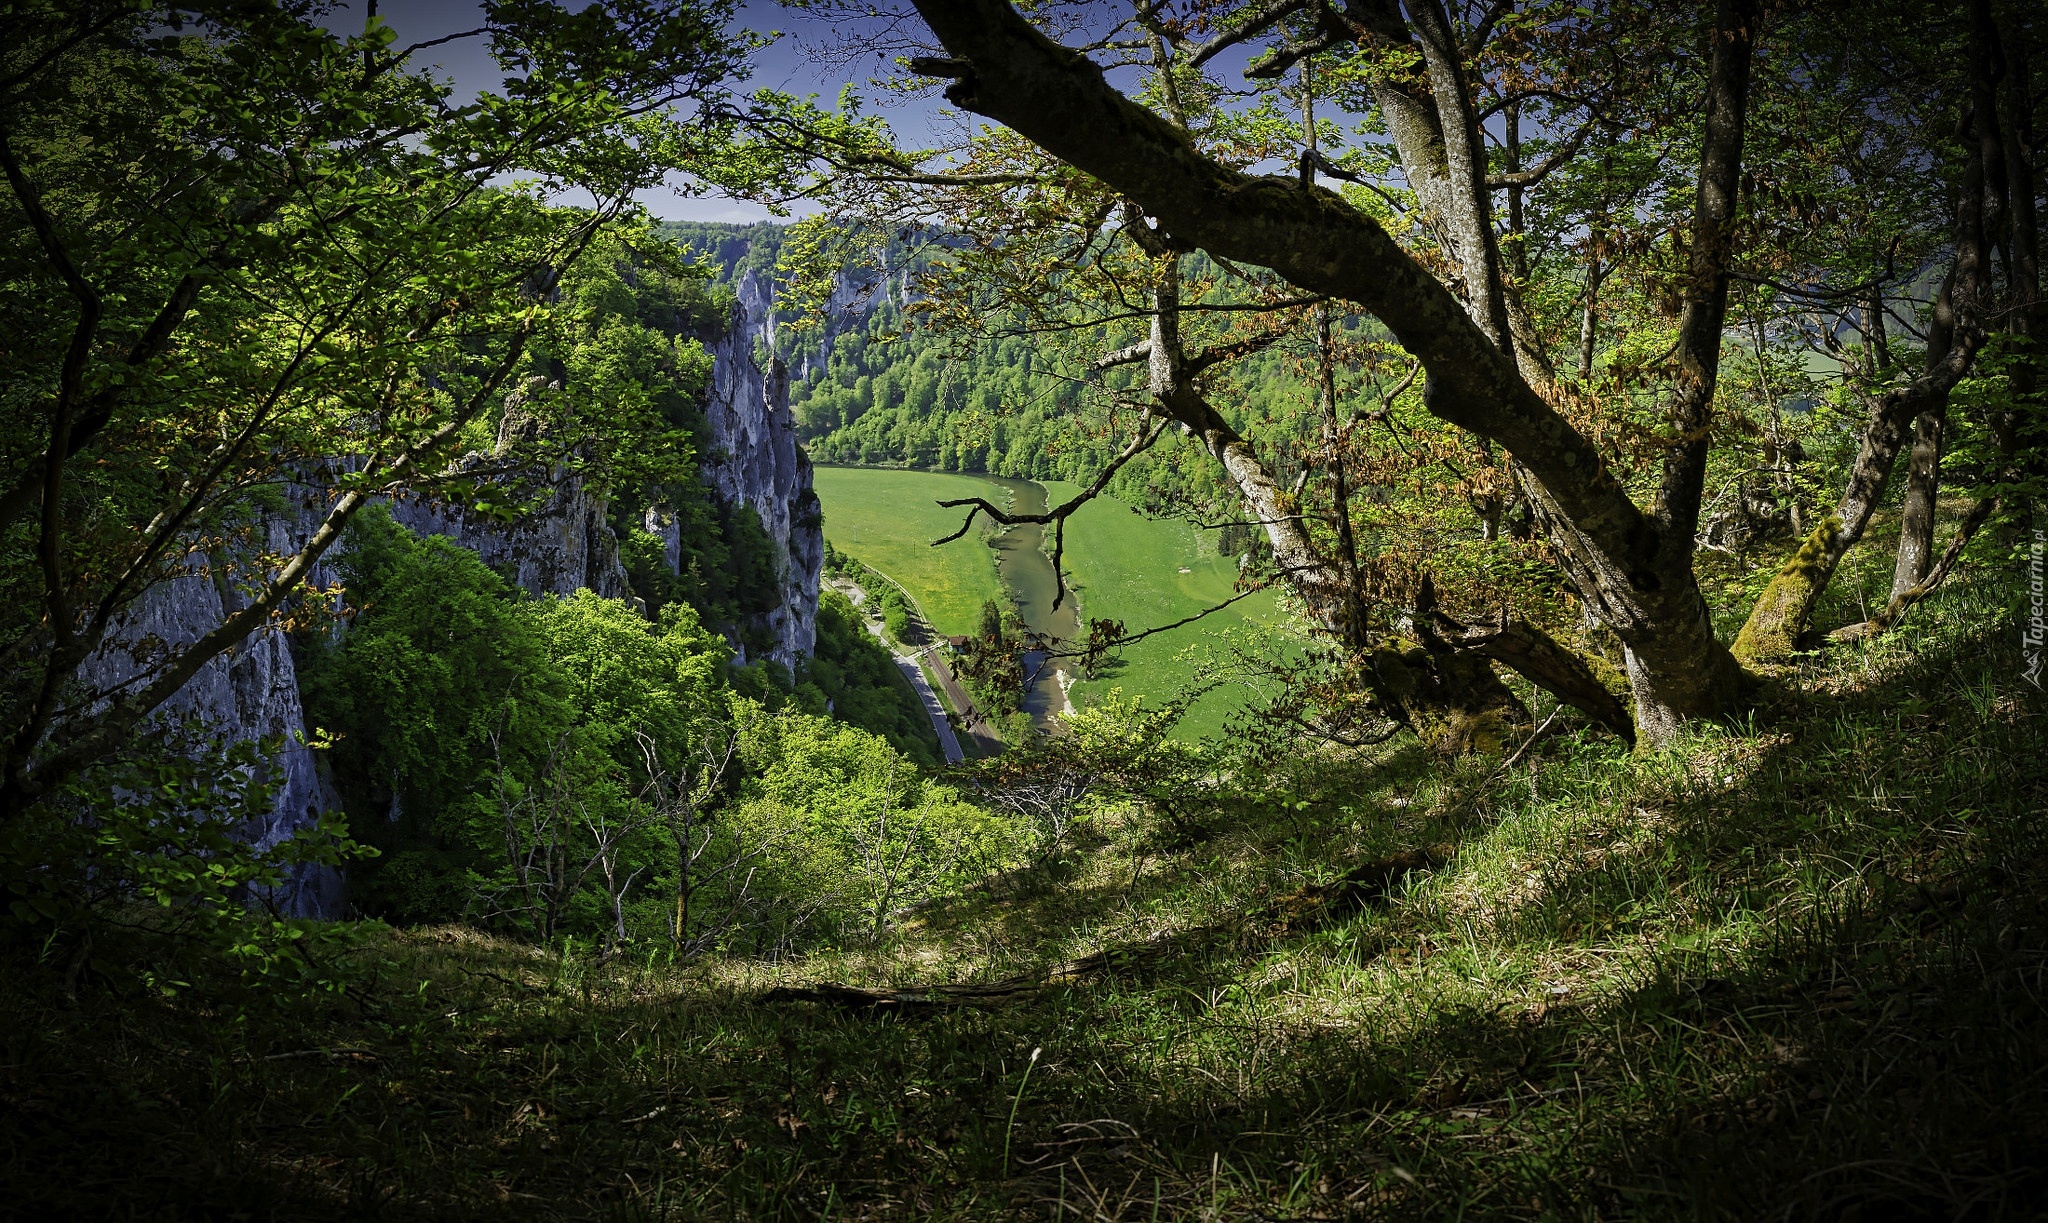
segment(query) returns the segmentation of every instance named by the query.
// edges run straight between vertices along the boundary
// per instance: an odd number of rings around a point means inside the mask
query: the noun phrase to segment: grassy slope
[[[2021,680],[2010,576],[1994,571],[1929,603],[1896,637],[1831,653],[1737,727],[1703,730],[1681,750],[1632,758],[1604,738],[1550,740],[1516,761],[1431,762],[1402,741],[1351,759],[1283,758],[1254,795],[1217,795],[1193,838],[1132,812],[1102,817],[1065,871],[1010,879],[919,918],[887,943],[778,965],[712,958],[683,969],[563,958],[449,929],[372,938],[379,974],[363,1000],[232,1019],[192,991],[169,1001],[87,971],[67,1002],[62,964],[35,969],[33,949],[7,948],[0,1020],[0,1197],[23,1217],[568,1218],[1044,1218],[1061,1199],[1091,1218],[2028,1218],[2047,1194],[2048,1106],[2048,701]],[[827,979],[876,984],[990,979],[1031,972],[1098,948],[1127,948],[1113,972],[1075,977],[1008,1006],[898,1016],[766,1000],[768,986]],[[1350,913],[1317,913],[1286,897],[1357,862],[1442,842],[1457,856]],[[125,950],[107,938],[93,950],[122,983]]]
[[[1081,595],[1083,617],[1121,620],[1130,632],[1174,622],[1232,597],[1235,565],[1204,546],[1199,534],[1188,524],[1150,519],[1106,496],[1087,504],[1068,523],[1064,561],[1072,585]],[[1274,594],[1261,593],[1192,625],[1133,644],[1097,679],[1078,682],[1071,693],[1076,705],[1120,685],[1127,695],[1146,694],[1154,705],[1184,689],[1203,670],[1201,646],[1218,646],[1217,635],[1278,618]],[[1224,688],[1196,705],[1182,725],[1190,735],[1221,732],[1226,716],[1243,702],[1242,693]],[[1076,485],[1047,483],[1054,505],[1081,491]]]
[[[824,510],[824,535],[835,547],[891,576],[913,592],[936,629],[943,634],[970,634],[976,630],[984,601],[1003,596],[992,553],[974,534],[937,549],[928,543],[958,530],[963,513],[936,506],[937,499],[990,495],[993,485],[970,477],[914,471],[820,467],[815,470],[815,486]]]

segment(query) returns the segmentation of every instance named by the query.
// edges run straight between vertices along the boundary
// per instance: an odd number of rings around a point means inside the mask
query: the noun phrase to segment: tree
[[[760,864],[777,907],[807,915],[822,910],[850,933],[879,937],[903,908],[1013,864],[1028,831],[967,801],[952,787],[927,777],[879,736],[821,718],[786,711],[773,717],[750,718],[742,724],[740,754],[748,772],[737,803],[721,815],[731,835],[776,841],[778,850]]]
[[[1752,109],[1788,125],[1814,74],[1805,56],[1844,43],[1837,16],[1777,15],[1730,0],[1707,19],[1655,5],[1560,9],[1302,1],[1189,13],[1141,3],[1079,49],[1054,42],[1008,3],[919,4],[942,55],[913,60],[912,72],[946,82],[951,103],[1006,125],[949,166],[868,152],[884,208],[914,188],[953,203],[993,259],[1055,249],[1048,233],[1065,225],[1064,264],[1015,269],[1011,279],[1080,280],[1102,243],[1130,242],[1154,262],[1140,287],[1151,334],[1101,360],[1144,363],[1147,376],[1134,446],[1153,423],[1168,420],[1202,441],[1272,544],[1275,565],[1321,627],[1343,643],[1395,711],[1416,722],[1433,706],[1477,716],[1501,705],[1487,669],[1449,665],[1460,657],[1504,664],[1616,729],[1666,742],[1687,719],[1725,714],[1744,700],[1746,673],[1715,630],[1697,573],[1702,505],[1723,416],[1721,368],[1733,284],[1792,283],[1837,296],[1827,265],[1781,233],[1816,229],[1831,211],[1769,182],[1789,162],[1774,127],[1753,159]],[[1594,664],[1543,626],[1502,614],[1441,613],[1415,578],[1400,609],[1355,577],[1346,536],[1356,511],[1342,487],[1323,491],[1322,531],[1212,390],[1207,367],[1232,354],[1184,342],[1195,307],[1181,262],[1198,250],[1216,267],[1271,270],[1304,307],[1355,302],[1418,364],[1427,413],[1477,442],[1476,462],[1504,467],[1497,503],[1480,507],[1488,533],[1512,505],[1543,537],[1562,584],[1593,622],[1620,642],[1634,716],[1621,718]],[[1354,149],[1343,164],[1303,141],[1298,177],[1251,172],[1273,150],[1272,112],[1225,113],[1203,68],[1228,48],[1251,42],[1250,79],[1275,81],[1299,64],[1322,64],[1351,82],[1387,138]],[[1670,346],[1601,381],[1565,382],[1551,356],[1568,317],[1581,337],[1580,368],[1593,375],[1597,300],[1633,283]],[[1973,359],[1983,311],[1962,301],[1953,352],[1935,355],[1926,378],[1888,393],[1886,419],[1952,385]],[[1601,271],[1568,296],[1531,255],[1546,234],[1578,233]],[[1937,82],[1956,79],[1950,26],[1926,41]],[[1341,430],[1328,430],[1316,465],[1342,484]],[[1924,132],[1912,152],[1929,165],[1953,165],[1952,149]],[[1104,63],[1146,69],[1135,94],[1111,85]],[[1576,202],[1547,182],[1588,164],[1626,172],[1579,173]],[[1406,621],[1412,647],[1381,650],[1387,620]],[[1352,178],[1365,189],[1339,195],[1317,177]],[[1875,278],[1896,287],[1918,270],[1908,265]],[[1681,150],[1691,175],[1668,171]],[[1933,200],[1915,201],[1922,230]]]
[[[357,905],[400,921],[441,921],[469,915],[521,928],[543,939],[610,928],[614,940],[626,939],[628,894],[674,874],[677,895],[687,896],[704,845],[694,836],[725,787],[733,733],[725,683],[729,649],[683,604],[669,604],[652,623],[627,603],[580,591],[567,598],[526,598],[470,552],[440,537],[416,539],[376,506],[353,521],[335,561],[346,588],[349,628],[336,639],[306,642],[302,683],[309,720],[332,737],[332,776],[354,822],[384,854],[353,877]]]
[[[0,811],[10,820],[121,743],[199,670],[294,608],[322,556],[364,504],[402,491],[511,507],[497,474],[548,458],[545,429],[489,471],[447,469],[454,441],[493,417],[554,305],[555,289],[600,238],[634,215],[633,195],[676,169],[745,189],[765,163],[734,152],[740,112],[728,95],[752,43],[723,29],[733,9],[723,0],[615,0],[571,12],[540,0],[491,0],[478,31],[508,73],[502,91],[459,104],[376,19],[346,38],[319,25],[317,8],[295,1],[170,6],[109,0],[14,6],[0,54],[0,162],[9,188],[0,207],[0,289],[10,301],[0,478],[0,549],[9,679],[0,696]],[[154,585],[203,572],[234,593],[229,613],[191,645],[148,659],[115,691],[91,691],[81,666],[116,639],[124,613]],[[307,528],[277,551],[259,529],[258,511],[297,505]],[[553,206],[549,197],[575,188],[595,201],[586,209]]]
[[[1815,606],[1849,549],[1859,542],[1885,494],[1901,451],[1911,441],[1901,535],[1890,599],[1877,618],[1849,632],[1887,627],[1945,576],[1959,551],[1990,511],[1969,515],[1946,562],[1937,567],[1933,547],[1936,496],[1951,393],[1971,369],[1995,329],[2026,337],[2034,327],[2040,298],[2035,196],[2039,187],[2026,153],[2035,102],[2028,91],[2028,31],[2014,18],[2000,26],[1986,1],[1968,4],[1967,97],[1956,133],[1967,152],[1953,214],[1954,255],[1932,306],[1922,373],[1864,396],[1868,418],[1837,509],[1810,534],[1768,586],[1736,640],[1737,652],[1754,661],[1779,658],[1796,650],[1811,627]],[[1881,289],[1872,308],[1873,372],[1887,375]],[[2012,419],[1993,424],[2004,436],[1999,447],[2008,465],[2016,445]],[[2004,251],[2005,286],[1996,284],[1993,250]],[[2030,361],[2022,357],[2019,383],[2031,385]],[[2007,77],[2021,84],[2017,90],[2000,88]]]

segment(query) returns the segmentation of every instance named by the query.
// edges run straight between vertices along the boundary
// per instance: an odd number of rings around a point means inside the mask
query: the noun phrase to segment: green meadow
[[[1148,518],[1106,495],[1083,506],[1068,522],[1063,563],[1070,586],[1080,594],[1083,619],[1119,619],[1131,634],[1192,616],[1233,596],[1236,571],[1234,560],[1217,555],[1214,544],[1188,523]],[[1143,694],[1151,706],[1163,702],[1214,669],[1210,660],[1226,653],[1230,638],[1242,639],[1253,627],[1281,622],[1273,592],[1262,592],[1191,624],[1132,644],[1095,679],[1078,681],[1069,694],[1077,707],[1120,686],[1126,696]],[[1228,684],[1196,703],[1181,726],[1190,737],[1220,733],[1228,715],[1243,704],[1248,694],[1240,686]],[[1056,505],[1081,491],[1077,485],[1047,482],[1050,500]]]
[[[823,507],[825,536],[836,548],[885,573],[911,591],[937,631],[949,635],[974,633],[984,601],[1003,597],[992,551],[981,540],[979,532],[936,549],[929,542],[958,530],[963,512],[939,507],[936,501],[1001,492],[986,481],[969,476],[906,470],[818,466],[814,474],[815,488]]]
[[[1003,490],[978,477],[910,470],[820,466],[814,478],[824,510],[824,532],[834,546],[894,578],[911,591],[941,633],[973,633],[983,601],[1002,596],[993,553],[974,536],[934,549],[928,542],[959,528],[960,512],[937,507],[936,501],[977,495],[995,499]],[[1085,618],[1119,619],[1131,633],[1181,620],[1232,597],[1236,567],[1187,523],[1150,519],[1106,496],[1085,505],[1068,523],[1064,566]],[[1155,707],[1214,669],[1211,661],[1256,626],[1281,622],[1273,593],[1261,593],[1194,623],[1127,646],[1092,679],[1077,681],[1069,695],[1078,706],[1120,687],[1126,696],[1143,695]],[[1229,684],[1198,702],[1182,725],[1188,737],[1220,733],[1228,716],[1246,699],[1243,688]],[[1054,505],[1080,491],[1076,485],[1050,482],[1045,486]]]

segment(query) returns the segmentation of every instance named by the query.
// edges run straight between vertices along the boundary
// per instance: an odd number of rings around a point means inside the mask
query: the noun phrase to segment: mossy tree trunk
[[[1973,11],[1970,51],[1973,97],[1966,139],[1967,159],[1955,217],[1955,259],[1936,299],[1929,331],[1925,372],[1906,385],[1891,389],[1874,400],[1842,498],[1833,516],[1814,530],[1770,582],[1738,636],[1734,653],[1745,663],[1767,663],[1792,655],[1809,635],[1818,602],[1850,547],[1859,541],[1883,497],[1899,455],[1917,418],[1943,415],[1953,386],[1969,371],[1986,335],[1983,324],[1992,291],[1988,241],[2004,219],[2010,194],[1996,88],[2003,64],[1997,31],[1984,4]],[[1925,525],[1931,545],[1933,478],[1931,469],[1925,494],[1929,501]]]
[[[1417,261],[1379,224],[1312,180],[1248,174],[1204,155],[1176,125],[1116,90],[1086,54],[1050,41],[1005,0],[918,0],[919,12],[951,58],[917,60],[917,69],[950,78],[949,102],[1002,124],[1131,201],[1176,245],[1271,269],[1299,288],[1354,302],[1381,320],[1428,374],[1423,403],[1433,415],[1507,451],[1536,514],[1587,601],[1628,647],[1639,726],[1658,740],[1669,739],[1686,719],[1726,714],[1743,698],[1743,672],[1714,633],[1692,566],[1693,540],[1725,306],[1751,55],[1762,14],[1749,0],[1724,0],[1714,22],[1700,185],[1694,218],[1675,433],[1657,508],[1648,513],[1634,502],[1595,441],[1569,422],[1536,387],[1547,379],[1543,355],[1518,342],[1492,236],[1491,181],[1461,50],[1449,42],[1440,7],[1348,4],[1343,39],[1382,41],[1415,54],[1428,86],[1372,83],[1419,197],[1443,218],[1445,234],[1463,271],[1462,295]],[[1261,63],[1278,72],[1299,59],[1283,53]],[[1221,457],[1231,449],[1218,433],[1209,448]]]

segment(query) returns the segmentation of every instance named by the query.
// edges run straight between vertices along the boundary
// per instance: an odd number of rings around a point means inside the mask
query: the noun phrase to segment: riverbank
[[[1029,480],[872,468],[820,467],[817,478],[826,513],[826,534],[834,546],[898,585],[940,635],[969,637],[979,631],[981,603],[966,606],[966,592],[988,590],[987,596],[1016,610],[1027,629],[1061,643],[1078,637],[1079,605],[1071,595],[1056,606],[1057,584],[1039,525],[1023,523],[1003,529],[984,517],[961,539],[933,547],[930,541],[958,532],[969,510],[938,506],[938,501],[979,497],[1014,513],[1043,513],[1046,503],[1045,488]],[[1025,657],[1026,673],[1037,677],[1021,706],[1042,731],[1056,731],[1058,714],[1070,711],[1071,663],[1034,652]]]
[[[899,581],[914,596],[939,633],[969,635],[977,631],[981,603],[967,593],[983,591],[1016,607],[1027,627],[1065,641],[1079,641],[1090,619],[1120,620],[1131,635],[1195,615],[1235,595],[1235,560],[1217,555],[1209,538],[1185,522],[1153,520],[1104,495],[1083,506],[1066,524],[1064,558],[1070,593],[1055,610],[1057,585],[1041,527],[1025,524],[994,534],[979,521],[967,537],[935,548],[930,541],[958,532],[967,512],[935,503],[980,496],[1013,512],[1036,513],[1081,491],[1073,485],[909,469],[820,466],[815,479],[825,511],[825,533],[834,546]],[[1069,659],[1047,667],[1025,706],[1043,726],[1060,710],[1098,700],[1115,688],[1158,706],[1198,682],[1228,673],[1231,648],[1250,646],[1253,633],[1288,624],[1271,592],[1261,592],[1181,628],[1122,647],[1089,678]],[[1188,739],[1225,733],[1230,716],[1256,697],[1247,686],[1231,680],[1194,705],[1177,734]]]

